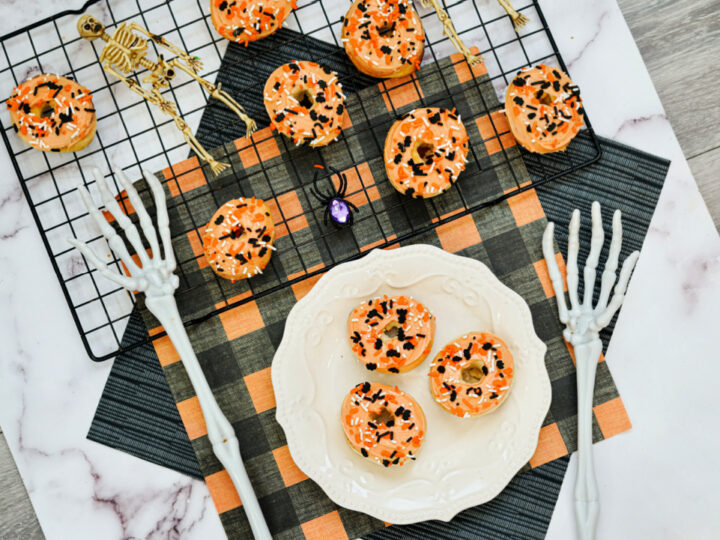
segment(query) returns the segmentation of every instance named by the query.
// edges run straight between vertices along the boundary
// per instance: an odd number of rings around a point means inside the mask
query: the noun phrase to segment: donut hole
[[[461,377],[463,381],[469,384],[474,384],[479,382],[483,379],[484,375],[483,370],[483,364],[479,362],[475,362],[468,366],[467,366],[461,370]]]
[[[392,37],[395,31],[395,23],[390,24],[386,22],[382,26],[378,27],[378,32],[381,37],[387,38]]]
[[[315,106],[315,100],[312,93],[305,87],[301,87],[294,90],[291,95],[299,104],[301,106],[309,110]]]
[[[538,99],[539,103],[546,105],[551,105],[555,100],[555,96],[546,92],[544,92],[542,96]]]
[[[57,104],[53,99],[31,109],[31,113],[41,118],[49,118],[53,116],[56,110]]]
[[[394,339],[398,338],[399,331],[402,327],[399,323],[395,321],[391,321],[382,331],[380,337],[383,342],[387,342]]]
[[[379,425],[381,424],[387,426],[388,423],[392,421],[394,422],[394,414],[390,410],[385,407],[383,407],[380,411],[370,414],[370,418],[372,422]]]
[[[245,234],[245,228],[241,225],[232,228],[229,234],[230,238],[235,239],[239,238]]]
[[[412,155],[413,160],[418,163],[429,163],[432,159],[435,152],[435,147],[432,143],[424,141],[416,141],[416,142],[413,148]]]

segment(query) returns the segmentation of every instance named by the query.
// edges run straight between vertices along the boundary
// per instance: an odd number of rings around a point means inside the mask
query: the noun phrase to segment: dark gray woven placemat
[[[193,452],[156,358],[152,345],[119,357],[114,366],[88,436],[92,439],[195,476],[201,477]],[[577,206],[586,210],[592,200],[598,199],[610,208],[620,207],[626,214],[625,252],[640,247],[667,169],[667,162],[603,140],[604,159],[598,164],[537,191],[549,219],[567,224],[570,209]],[[511,534],[519,538],[542,537],[548,525],[568,460],[563,459],[517,476],[502,495],[487,505],[466,511],[453,520],[452,525],[427,523],[403,527],[394,527],[372,534],[371,538],[440,537],[467,538],[490,537]],[[199,130],[203,143],[211,147],[217,144],[212,127],[223,120],[210,115],[223,113],[221,108],[209,107]],[[147,332],[139,317],[132,317],[128,332]],[[232,55],[245,53],[231,46],[226,57],[232,65]],[[558,241],[565,250],[562,226],[558,231]],[[254,103],[246,103],[250,114],[259,117],[253,110]],[[574,388],[568,388],[567,398],[574,400]],[[226,87],[233,85],[231,79],[222,83]],[[620,193],[619,200],[613,200],[612,193]],[[220,81],[227,71],[220,71]],[[319,41],[323,47],[332,47]]]

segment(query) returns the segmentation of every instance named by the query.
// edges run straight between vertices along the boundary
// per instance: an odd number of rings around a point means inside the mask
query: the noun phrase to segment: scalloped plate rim
[[[485,264],[477,260],[450,253],[432,245],[417,244],[389,250],[374,249],[361,258],[338,265],[325,273],[305,296],[295,304],[288,315],[282,340],[275,353],[271,367],[271,378],[276,400],[276,419],[284,431],[291,456],[300,470],[319,485],[332,501],[343,507],[363,512],[383,521],[395,524],[405,524],[434,519],[448,521],[465,509],[488,502],[498,495],[529,460],[535,452],[540,429],[549,409],[551,400],[551,384],[544,362],[547,346],[535,333],[529,306],[520,295],[502,283]],[[519,308],[528,333],[529,360],[542,362],[541,379],[536,383],[541,385],[542,403],[537,407],[532,428],[534,442],[518,448],[516,456],[501,475],[496,476],[494,482],[483,490],[446,505],[425,506],[410,510],[393,510],[378,504],[370,504],[362,498],[351,496],[338,485],[317,471],[313,465],[306,460],[302,448],[302,437],[293,428],[293,411],[282,385],[281,372],[287,349],[297,330],[295,319],[301,316],[304,308],[325,293],[324,289],[336,276],[355,271],[375,260],[399,255],[441,257],[453,262],[461,260],[463,265],[472,265],[496,290],[500,291]]]

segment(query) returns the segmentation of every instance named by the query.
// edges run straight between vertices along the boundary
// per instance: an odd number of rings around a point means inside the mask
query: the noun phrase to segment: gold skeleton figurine
[[[77,27],[80,36],[91,41],[99,38],[107,42],[101,53],[99,60],[103,65],[104,70],[121,80],[132,90],[173,118],[178,129],[182,132],[187,143],[199,157],[207,162],[216,175],[227,167],[227,164],[216,161],[195,138],[186,122],[180,117],[176,109],[176,104],[162,96],[160,90],[169,86],[170,80],[174,78],[178,69],[188,74],[194,79],[213,97],[221,101],[231,109],[246,125],[246,136],[250,136],[256,129],[255,121],[247,115],[244,109],[231,96],[216,85],[199,76],[197,72],[203,67],[199,57],[192,57],[163,38],[150,32],[133,22],[120,24],[112,37],[105,32],[105,26],[93,16],[85,14],[78,20]],[[134,32],[142,33],[158,45],[174,53],[177,57],[167,61],[159,54],[156,63],[147,58],[148,41]],[[153,85],[151,90],[142,87],[133,79],[125,76],[137,70],[139,66],[147,69],[150,73],[141,82]]]
[[[444,27],[443,32],[449,39],[456,49],[463,54],[470,66],[474,66],[482,61],[482,56],[472,54],[457,33],[450,17],[437,0],[420,0],[421,4],[427,9],[433,9]]]

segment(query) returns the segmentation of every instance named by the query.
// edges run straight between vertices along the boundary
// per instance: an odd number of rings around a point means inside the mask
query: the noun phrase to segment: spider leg
[[[327,182],[329,185],[330,189],[329,193],[321,189],[320,190],[319,182],[317,182],[317,177],[314,181],[314,184],[318,192],[326,199],[328,203],[334,198],[338,196],[331,176],[326,176]],[[337,174],[337,170],[331,167],[327,167],[325,170],[329,171],[333,173]]]
[[[325,205],[329,204],[331,199],[326,196],[318,187],[317,182],[318,176],[317,171],[314,177],[312,185],[308,188],[310,192],[321,204]]]
[[[324,200],[328,198],[326,194],[320,189],[318,183],[319,171],[316,171],[313,180],[313,184],[311,189],[313,190],[313,194],[325,204]]]
[[[341,172],[334,168],[332,168],[333,173],[338,176],[338,187],[336,190],[333,184],[333,189],[335,192],[335,196],[344,199],[346,193],[347,187],[347,179],[345,174]]]
[[[346,175],[342,173],[338,175],[340,179],[340,181],[338,191],[338,196],[344,199],[347,189],[347,184],[348,186]]]
[[[359,208],[353,203],[348,200],[344,200],[344,201],[350,208],[356,212],[359,212]],[[352,219],[352,214],[350,214],[350,215]]]
[[[311,193],[321,204],[325,205],[329,203],[325,197],[315,189],[312,187],[309,189]]]
[[[328,176],[327,179],[327,183],[329,186],[329,190],[330,188],[329,194],[326,196],[330,199],[336,198],[337,196],[337,192],[332,176]]]
[[[325,208],[325,210],[323,218],[324,225],[327,226],[328,222],[328,218],[330,213],[329,208],[329,206]]]

